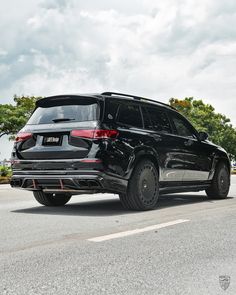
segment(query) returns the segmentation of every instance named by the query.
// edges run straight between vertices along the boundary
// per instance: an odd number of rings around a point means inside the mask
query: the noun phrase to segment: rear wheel
[[[41,204],[47,206],[62,206],[64,205],[70,200],[71,196],[67,194],[52,194],[54,193],[47,194],[42,191],[34,191],[33,193],[36,200]]]
[[[207,196],[211,199],[222,199],[227,198],[230,186],[230,173],[228,169],[224,163],[220,163],[217,167],[211,185],[206,191]]]
[[[135,168],[130,179],[128,187],[126,194],[120,194],[120,199],[122,204],[126,209],[137,210],[149,210],[155,208],[158,199],[159,193],[159,189],[158,172],[155,166],[151,161],[147,160],[142,160],[144,161],[139,162]]]

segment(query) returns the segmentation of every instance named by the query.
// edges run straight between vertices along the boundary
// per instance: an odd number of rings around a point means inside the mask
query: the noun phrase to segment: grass
[[[12,172],[11,168],[6,167],[2,166],[0,166],[0,184],[6,184],[10,182],[10,177],[11,179]]]

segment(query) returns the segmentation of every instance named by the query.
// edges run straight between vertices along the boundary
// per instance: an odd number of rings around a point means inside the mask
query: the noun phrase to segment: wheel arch
[[[220,154],[216,154],[214,159],[213,162],[211,174],[210,177],[211,175],[210,179],[212,179],[214,176],[217,168],[220,163],[224,163],[228,169],[229,173],[231,173],[231,164],[230,160],[227,155],[219,153]]]
[[[216,167],[216,169],[218,165],[222,163],[225,164],[228,169],[229,173],[231,173],[231,165],[230,161],[226,158],[219,158],[217,162]]]
[[[160,176],[161,171],[159,158],[157,154],[154,150],[150,149],[143,149],[137,151],[133,154],[132,159],[129,164],[128,171],[128,179],[131,176],[135,166],[141,161],[145,159],[147,159],[151,161],[155,166],[158,172],[159,176]]]

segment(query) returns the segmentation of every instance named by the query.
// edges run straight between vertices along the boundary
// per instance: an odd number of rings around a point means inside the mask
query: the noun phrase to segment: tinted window
[[[99,115],[99,109],[98,104],[94,103],[93,104],[83,105],[64,105],[45,107],[38,107],[35,111],[31,117],[28,122],[28,124],[49,124],[60,121],[60,119],[69,119],[64,121],[67,122],[73,122],[92,121],[97,120]]]
[[[167,116],[165,112],[158,109],[154,107],[147,107],[147,111],[151,120],[152,124],[152,129],[156,131],[168,133],[170,133],[172,132],[168,117]]]
[[[183,119],[179,116],[174,114],[171,114],[171,117],[173,121],[175,127],[178,135],[186,137],[195,137],[193,133],[192,127]]]
[[[147,112],[146,108],[142,107],[143,120],[144,122],[145,129],[149,129],[153,130],[153,127],[148,113]]]
[[[105,113],[105,120],[107,121],[112,120],[116,118],[116,115],[118,110],[119,104],[116,102],[112,101],[108,101],[106,102]]]
[[[139,106],[133,105],[129,105],[121,104],[119,110],[117,121],[123,124],[128,125],[135,127],[141,127],[142,129],[142,119],[140,110]]]

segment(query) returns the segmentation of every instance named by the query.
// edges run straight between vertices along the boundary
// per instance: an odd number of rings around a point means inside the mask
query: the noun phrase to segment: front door
[[[197,132],[189,122],[185,118],[178,114],[174,112],[169,112],[169,115],[172,122],[176,140],[176,148],[181,152],[184,169],[183,182],[198,181],[204,181],[208,180],[213,158],[212,149],[206,144],[202,142],[198,139]]]

